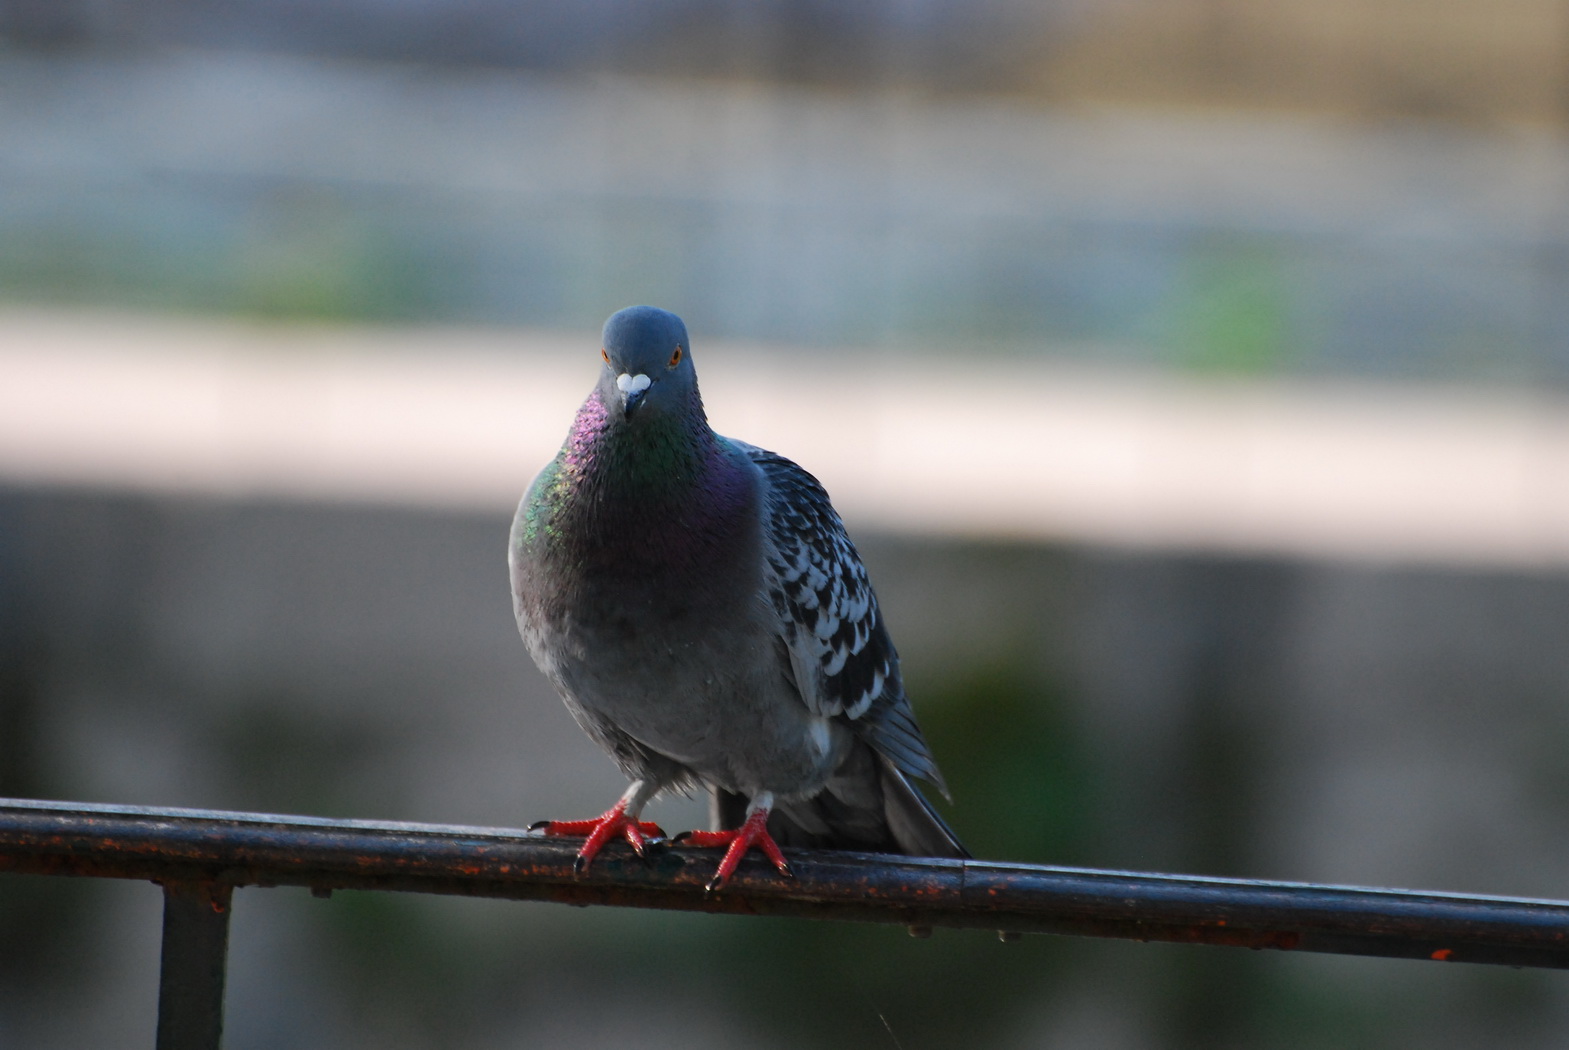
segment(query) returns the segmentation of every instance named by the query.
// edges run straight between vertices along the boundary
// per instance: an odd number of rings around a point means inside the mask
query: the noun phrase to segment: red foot
[[[530,830],[542,830],[546,835],[569,836],[588,836],[573,865],[576,875],[585,872],[596,855],[607,842],[616,837],[624,837],[639,856],[646,859],[650,838],[662,839],[666,836],[656,823],[630,820],[625,814],[626,803],[622,801],[598,818],[578,821],[543,821],[530,826]]]
[[[729,846],[715,874],[706,887],[706,892],[714,892],[723,886],[733,874],[745,854],[754,845],[760,848],[781,874],[787,877],[794,876],[778,846],[766,830],[766,824],[769,813],[765,808],[753,812],[739,829],[719,831],[693,831],[684,833],[677,837],[677,841],[702,847]]]

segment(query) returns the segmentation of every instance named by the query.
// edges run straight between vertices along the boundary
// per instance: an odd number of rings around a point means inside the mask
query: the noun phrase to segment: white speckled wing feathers
[[[825,490],[811,474],[787,458],[734,440],[761,470],[764,481],[765,582],[791,662],[790,672],[804,703],[817,714],[842,719],[903,772],[930,782],[947,791],[914,719],[902,686],[897,653],[886,630],[867,572]]]

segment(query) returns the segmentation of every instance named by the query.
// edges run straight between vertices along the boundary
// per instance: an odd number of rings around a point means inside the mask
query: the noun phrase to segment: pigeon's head
[[[680,318],[665,310],[647,306],[633,306],[615,313],[605,323],[602,335],[602,356],[606,367],[600,383],[607,405],[619,407],[624,418],[685,410],[692,404],[696,381],[686,329]]]

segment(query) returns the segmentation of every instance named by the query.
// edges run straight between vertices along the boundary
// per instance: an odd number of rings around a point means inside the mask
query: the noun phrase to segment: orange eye
[[[678,365],[682,357],[682,347],[677,345],[666,367],[672,369]]]
[[[603,347],[601,353],[602,358],[607,365],[610,364],[608,353]]]

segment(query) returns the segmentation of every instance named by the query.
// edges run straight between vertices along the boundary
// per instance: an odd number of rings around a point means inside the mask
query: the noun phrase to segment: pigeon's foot
[[[705,890],[710,893],[722,888],[733,874],[745,854],[754,846],[761,849],[782,875],[793,878],[793,874],[778,846],[766,830],[769,809],[759,808],[754,810],[739,829],[719,831],[690,831],[678,835],[674,841],[701,847],[728,846],[727,850],[713,878],[707,883]]]
[[[605,844],[617,837],[624,838],[639,856],[646,860],[654,840],[663,839],[666,835],[656,823],[634,820],[626,815],[627,802],[622,800],[598,818],[578,821],[544,821],[531,825],[529,830],[542,830],[546,835],[565,836],[586,836],[586,841],[580,850],[574,863],[574,873],[580,875],[586,871],[594,858]]]

